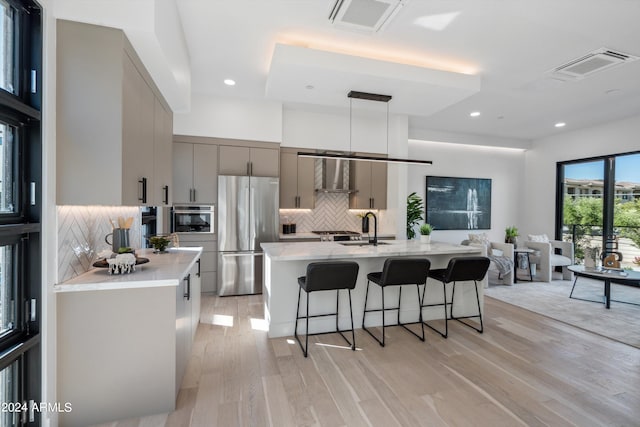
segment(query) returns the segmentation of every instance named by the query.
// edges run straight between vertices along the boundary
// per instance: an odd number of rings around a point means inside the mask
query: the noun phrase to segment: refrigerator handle
[[[248,256],[259,257],[264,255],[264,253],[262,252],[249,251],[247,252],[241,252],[225,253],[221,253],[219,254],[223,257],[239,257]]]

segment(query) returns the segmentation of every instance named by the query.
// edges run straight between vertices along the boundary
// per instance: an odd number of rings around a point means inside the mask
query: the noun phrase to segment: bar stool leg
[[[356,349],[355,335],[355,331],[353,319],[352,303],[351,296],[351,289],[346,289],[348,290],[349,302],[350,317],[351,321],[352,341],[352,350],[355,351]]]
[[[459,317],[453,317],[453,309],[455,288],[456,282],[453,282],[452,296],[451,309],[451,318],[475,330],[480,333],[483,333],[483,322],[481,308],[480,310],[479,293],[477,287],[477,283],[474,279],[474,287],[476,295],[477,304],[478,310],[478,315],[465,316]],[[480,322],[480,328],[478,328],[473,325],[463,321],[461,319],[473,318],[478,317]]]
[[[382,295],[382,342],[381,344],[384,348],[385,344],[385,305],[384,294],[385,286],[381,287]]]
[[[339,289],[336,289],[336,314],[335,312],[336,319],[336,332],[340,334],[340,335],[350,346],[355,351],[355,333],[353,325],[353,316],[351,298],[351,294],[350,289],[347,289],[349,297],[349,305],[351,324],[352,337],[352,341],[349,341],[343,332],[348,332],[348,330],[339,330]]]
[[[298,320],[301,319],[299,312],[299,307],[301,296],[302,288],[299,288],[298,302],[297,307],[295,326],[294,335],[302,351],[303,351],[304,357],[308,357],[308,340],[309,318],[309,293],[306,293],[306,318],[305,343],[304,347],[298,334]]]
[[[308,340],[309,320],[309,294],[307,291],[306,296],[306,320],[305,341],[305,357],[307,357],[308,353]]]
[[[381,287],[382,295],[382,309],[380,310],[377,309],[367,310],[368,293],[369,289],[370,281],[367,281],[367,287],[365,295],[365,305],[363,315],[362,329],[364,330],[373,338],[383,347],[385,346],[385,336],[384,331],[385,333],[384,314],[385,311],[384,306],[384,287]],[[381,311],[382,315],[382,340],[376,337],[370,330],[366,328],[365,323],[366,312],[372,312],[374,311]]]
[[[420,305],[421,305],[420,298],[419,284],[416,284],[418,294],[419,316],[419,322],[408,323],[400,323],[401,299],[401,295],[402,285],[400,285],[398,302],[397,315],[397,325],[402,327],[409,332],[417,337],[422,341],[425,341],[424,326],[422,320],[422,311]],[[419,323],[421,324],[422,335],[419,335],[415,332],[407,327],[408,324],[414,324]]]
[[[446,288],[446,284],[441,281],[443,289],[443,304],[429,304],[425,305],[424,301],[426,294],[426,290],[428,285],[425,283],[424,291],[422,297],[420,305],[420,313],[422,318],[422,310],[424,307],[437,306],[442,305],[444,308],[445,331],[444,333],[429,324],[425,321],[421,320],[423,324],[439,334],[444,338],[448,338],[448,318],[447,307]]]

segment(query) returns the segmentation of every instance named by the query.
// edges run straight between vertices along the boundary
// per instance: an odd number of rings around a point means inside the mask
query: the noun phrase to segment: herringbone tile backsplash
[[[134,220],[130,233],[130,246],[135,249],[140,248],[141,236],[141,217],[140,208],[136,207],[102,206],[57,206],[58,224],[58,283],[68,280],[89,270],[96,259],[99,252],[110,249],[110,245],[105,242],[105,236],[113,231],[109,219],[116,221],[118,217],[128,218],[133,216]]]
[[[357,214],[349,211],[349,199],[348,194],[334,193],[317,193],[316,198],[315,209],[311,210],[281,210],[280,215],[280,220],[281,224],[289,223],[296,223],[296,229],[297,233],[308,232],[315,230],[338,230],[359,231],[361,226],[361,221]]]
[[[280,210],[280,220],[281,224],[289,223],[296,223],[296,231],[300,233],[316,230],[337,230],[360,231],[361,225],[361,219],[357,217],[357,213],[349,211],[349,195],[344,193],[316,193],[315,209],[311,210]],[[316,160],[315,165],[315,180],[316,188],[320,188],[322,184],[322,164],[321,160]],[[348,162],[345,162],[345,167],[343,171],[343,176],[344,182],[349,182],[349,173]]]

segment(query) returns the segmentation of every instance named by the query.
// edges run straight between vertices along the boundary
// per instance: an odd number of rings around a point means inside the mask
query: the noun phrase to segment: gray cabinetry
[[[247,175],[256,176],[275,177],[279,176],[279,149],[253,147],[234,145],[220,145],[219,172],[220,175]]]
[[[280,155],[280,209],[313,209],[315,206],[315,184],[314,180],[315,176],[315,160],[311,158],[299,158],[297,155],[298,149],[282,149]]]
[[[350,188],[357,190],[355,193],[351,193],[349,199],[349,205],[350,209],[386,209],[387,205],[387,164],[379,162],[355,161],[350,162]]]
[[[174,140],[173,149],[173,165],[174,203],[188,204],[193,203],[213,205],[217,199],[217,184],[218,146],[209,144],[198,144]]]
[[[203,251],[200,260],[201,261],[200,268],[201,291],[204,293],[214,293],[217,289],[217,263],[218,259],[217,254],[217,242],[214,237],[201,235],[188,235],[180,234],[180,245],[186,247],[202,247]]]
[[[171,110],[122,31],[116,29],[69,21],[59,20],[57,26],[57,203],[87,205],[164,205],[162,185],[168,185],[165,177],[156,175],[156,171],[171,174],[166,158],[171,156],[170,147],[165,143],[173,123]]]
[[[168,206],[172,204],[173,184],[172,140],[173,136],[173,123],[172,114],[156,97],[155,101],[154,112],[155,117],[154,122],[154,185],[152,189],[152,199],[157,206]]]
[[[199,271],[199,260],[182,279],[176,290],[176,374],[175,391],[177,396],[184,377],[191,353],[193,343],[200,316],[201,292],[201,279]]]

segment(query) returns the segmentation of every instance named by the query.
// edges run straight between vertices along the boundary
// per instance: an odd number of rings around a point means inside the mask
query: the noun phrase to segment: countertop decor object
[[[109,263],[107,258],[103,258],[94,262],[92,265],[97,268],[107,268],[109,267]],[[136,256],[135,261],[135,265],[139,265],[149,263],[150,260],[148,258],[140,257]]]
[[[149,238],[149,242],[154,249],[154,253],[166,253],[166,250],[172,241],[168,236],[161,235],[157,235]]]
[[[420,241],[423,243],[430,243],[431,238],[431,234],[433,230],[433,228],[430,224],[426,223],[421,225],[419,230],[420,232]]]

